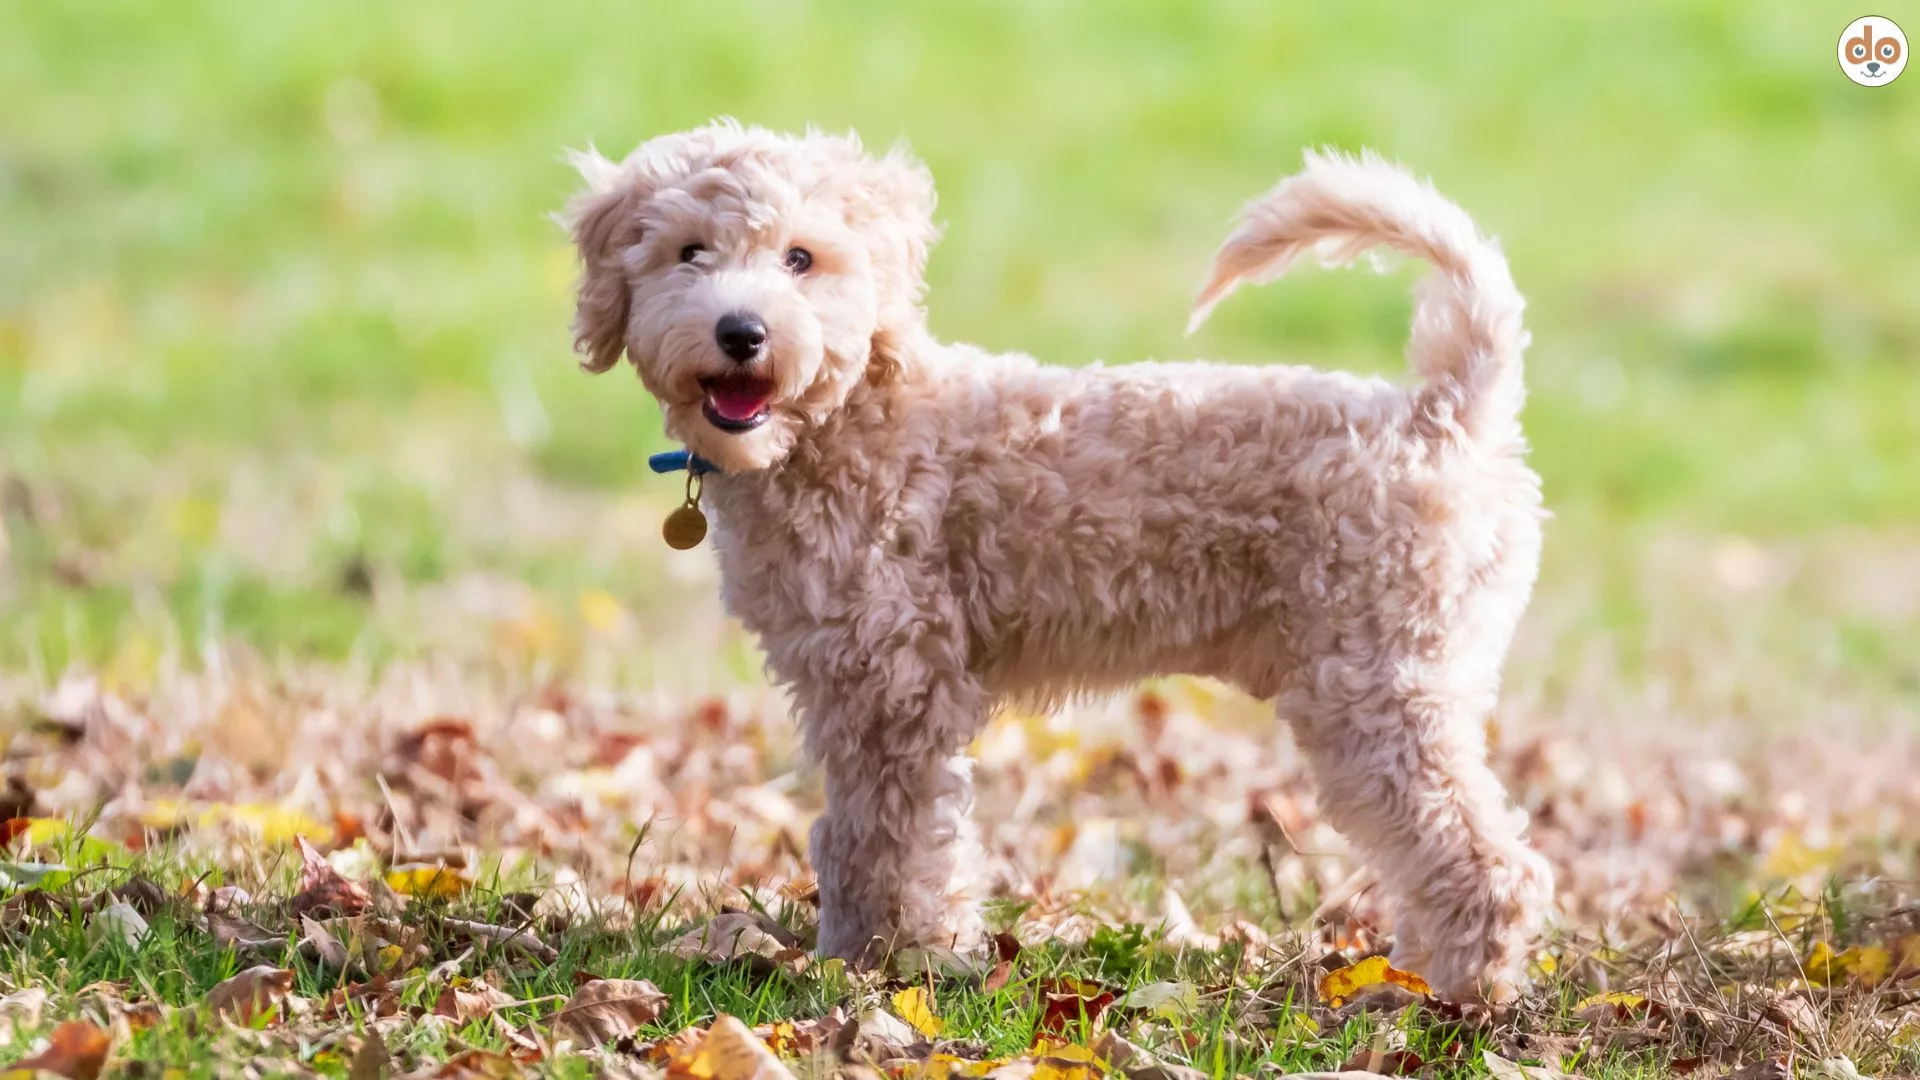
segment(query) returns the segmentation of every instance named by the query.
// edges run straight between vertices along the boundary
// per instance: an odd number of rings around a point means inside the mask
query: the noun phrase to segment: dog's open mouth
[[[730,374],[702,379],[700,383],[706,395],[703,404],[704,417],[715,427],[730,433],[742,433],[758,427],[769,418],[776,388],[772,379],[746,374]]]

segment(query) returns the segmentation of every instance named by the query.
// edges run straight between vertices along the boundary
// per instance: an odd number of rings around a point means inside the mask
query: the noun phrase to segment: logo
[[[1851,81],[1864,86],[1880,86],[1892,82],[1905,67],[1908,55],[1908,42],[1902,30],[1888,18],[1877,16],[1865,16],[1850,23],[1841,35],[1838,47],[1838,58],[1842,71]]]

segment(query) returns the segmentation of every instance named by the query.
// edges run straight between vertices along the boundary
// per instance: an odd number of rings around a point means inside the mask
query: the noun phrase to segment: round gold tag
[[[708,528],[706,516],[697,506],[687,504],[676,509],[666,519],[663,526],[663,536],[667,545],[676,550],[689,550],[699,545],[707,533]]]

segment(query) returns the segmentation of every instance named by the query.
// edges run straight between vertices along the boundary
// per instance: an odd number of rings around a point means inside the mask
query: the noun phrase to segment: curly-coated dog
[[[1552,898],[1551,874],[1486,762],[1484,720],[1496,701],[1500,666],[1535,579],[1544,514],[1521,429],[1523,306],[1499,249],[1432,187],[1377,159],[1308,154],[1305,169],[1247,207],[1196,302],[1194,326],[1240,282],[1274,279],[1304,254],[1341,264],[1378,245],[1423,259],[1436,269],[1417,286],[1410,347],[1415,386],[1306,368],[1160,363],[1073,370],[936,340],[925,323],[923,272],[936,231],[930,174],[904,151],[869,156],[854,136],[784,135],[725,121],[648,141],[619,164],[589,152],[575,159],[589,185],[568,214],[583,263],[575,330],[588,370],[607,371],[626,354],[664,411],[666,431],[719,470],[706,481],[728,609],[761,639],[773,674],[792,691],[809,753],[825,765],[827,808],[811,833],[823,953],[861,959],[908,943],[977,944],[969,744],[1001,704],[1040,706],[1174,672],[1213,677],[1275,702],[1313,769],[1326,814],[1376,871],[1395,913],[1395,962],[1454,998],[1510,997]]]

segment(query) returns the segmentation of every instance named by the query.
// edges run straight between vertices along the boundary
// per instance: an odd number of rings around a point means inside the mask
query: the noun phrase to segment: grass
[[[1690,940],[1691,954],[1626,953],[1598,941],[1556,943],[1525,1006],[1497,1018],[1395,994],[1371,994],[1347,1008],[1330,1007],[1316,987],[1326,972],[1298,937],[1244,939],[1216,946],[1168,947],[1163,926],[1103,924],[1081,942],[1042,938],[1018,948],[1001,970],[903,954],[883,972],[857,973],[836,962],[676,957],[672,942],[702,927],[674,906],[622,917],[526,913],[526,876],[491,868],[459,899],[396,898],[418,953],[388,992],[363,969],[344,973],[302,947],[300,925],[288,911],[300,891],[283,860],[250,869],[209,864],[165,847],[114,857],[71,882],[15,894],[3,977],[124,1030],[113,1060],[129,1076],[154,1067],[182,1076],[222,1076],[248,1060],[262,1075],[347,1076],[359,1045],[377,1031],[397,1070],[479,1052],[500,1067],[536,1042],[546,1049],[541,1075],[581,1076],[667,1057],[677,1034],[725,1014],[759,1027],[838,1012],[862,1018],[869,1038],[844,1053],[910,1076],[928,1054],[956,1063],[1018,1059],[1042,1047],[1098,1046],[1100,1031],[1125,1030],[1136,1045],[1200,1076],[1331,1070],[1371,1050],[1411,1051],[1431,1075],[1472,1075],[1489,1051],[1511,1058],[1545,1058],[1595,1080],[1694,1071],[1702,1062],[1794,1052],[1811,1059],[1850,1056],[1861,1069],[1909,1069],[1920,1062],[1907,1027],[1866,1029],[1858,1023],[1895,990],[1854,987],[1846,975],[1810,983],[1801,956],[1829,941],[1872,933],[1846,924],[1855,904],[1885,899],[1837,889],[1815,903],[1771,896]],[[553,1051],[555,1014],[590,979],[645,980],[664,997],[655,1015],[630,1030],[609,1059]],[[209,1023],[209,1002],[219,985],[262,963],[291,973],[291,996],[250,1022]],[[251,898],[225,912],[264,928],[266,940],[240,947],[216,942],[193,895],[247,878]],[[132,884],[151,888],[144,939],[133,945],[101,930],[99,911]],[[544,961],[466,936],[456,920],[527,929],[557,946]],[[1832,1028],[1793,1031],[1777,1018],[1785,996],[1751,980],[1795,981]],[[935,1032],[923,1037],[893,1018],[907,1043],[888,1042],[874,1013],[915,1015],[899,995],[922,991]],[[504,991],[499,1004],[474,1016],[441,1016],[444,987]],[[1595,1011],[1595,978],[1652,978],[1656,999],[1621,993]],[[784,925],[806,942],[813,926],[805,903],[760,909],[761,925]],[[349,920],[324,910],[313,913],[344,936]],[[1017,926],[1022,910],[1001,907],[994,919]],[[14,1035],[24,1041],[41,1025],[28,1021]],[[1796,907],[1812,917],[1782,925]]]
[[[559,715],[602,738],[615,717],[672,746],[709,696],[759,711],[753,780],[809,812],[818,795],[792,764],[752,646],[717,610],[708,557],[664,552],[657,520],[677,494],[640,464],[663,444],[655,411],[630,376],[585,377],[567,350],[572,256],[548,216],[574,188],[560,152],[592,141],[611,153],[721,113],[780,127],[857,127],[876,145],[906,137],[935,170],[947,232],[930,269],[935,331],[1068,364],[1198,356],[1399,371],[1410,275],[1304,274],[1230,303],[1194,341],[1180,337],[1189,296],[1233,209],[1292,168],[1303,145],[1369,146],[1429,174],[1504,242],[1530,306],[1529,430],[1557,519],[1500,718],[1512,773],[1530,739],[1567,739],[1583,771],[1537,780],[1528,807],[1597,870],[1569,889],[1567,942],[1613,932],[1674,896],[1702,935],[1737,919],[1737,897],[1816,882],[1762,868],[1794,843],[1823,853],[1813,872],[1851,881],[1911,871],[1911,835],[1872,805],[1899,806],[1920,697],[1920,426],[1920,273],[1916,86],[1860,89],[1833,70],[1832,41],[1858,10],[1830,3],[1637,2],[1579,11],[1509,6],[982,3],[936,9],[829,2],[696,5],[228,4],[44,0],[0,12],[0,717],[9,771],[44,812],[83,816],[116,798],[103,829],[204,771],[234,790],[191,796],[371,810],[395,734],[438,713],[476,717],[493,761],[522,761],[522,727]],[[1178,881],[1208,927],[1254,911],[1280,936],[1302,933],[1303,896],[1272,909],[1231,829],[1208,834],[1225,854],[1202,859],[1170,823],[1219,813],[1205,798],[1156,807],[1132,789],[1089,795],[1112,761],[1148,753],[1134,731],[1119,745],[995,763],[1016,778],[984,812],[1021,867],[996,869],[1017,895],[1073,859],[1073,830],[1091,814],[1138,852],[1132,884],[1106,882],[1109,922],[1150,925],[1156,883]],[[937,986],[942,1014],[966,1037],[1008,1054],[1032,1033],[1017,988],[1061,977],[1221,983],[1179,1057],[1210,1072],[1333,1065],[1374,1030],[1360,1019],[1297,1046],[1249,1023],[1234,957],[1059,944],[1026,952],[1012,990]],[[553,971],[504,973],[516,998],[566,993],[568,964],[653,978],[676,999],[654,1036],[727,1007],[758,1021],[881,992],[815,975],[769,980],[665,962],[637,930],[568,933]],[[87,943],[78,888],[59,917],[15,929],[6,957],[15,984],[55,986],[59,1011],[99,978],[187,1006],[237,962],[174,919],[134,955]],[[106,752],[31,750],[35,720],[83,683],[140,733]],[[1185,686],[1205,743],[1270,727],[1265,711]],[[604,799],[597,765],[515,779],[546,810]],[[208,1032],[169,1028],[115,1047],[116,1060],[183,1063],[214,1046]],[[687,823],[684,883],[709,885],[739,871],[743,854]],[[624,880],[625,823],[594,821],[593,886]],[[1597,984],[1591,967],[1550,980],[1538,1004],[1553,1023]],[[502,1036],[490,1029],[404,1035],[417,1061]],[[1643,856],[1662,869],[1648,895],[1614,905],[1610,872]],[[1587,1075],[1645,1074],[1681,1050],[1583,1062]],[[1400,1017],[1415,1048],[1437,1049],[1452,1022],[1417,1009]],[[350,716],[362,745],[326,767],[324,716]],[[1626,834],[1648,816],[1688,839],[1681,852]],[[1723,757],[1743,769],[1745,793],[1699,790]],[[498,854],[506,839],[461,820],[447,840]],[[1731,866],[1707,835],[1723,815],[1745,822]],[[189,871],[145,855],[121,866],[177,886]],[[1261,741],[1246,756],[1283,774],[1285,752]],[[527,885],[549,882],[566,860],[534,860]],[[228,849],[190,872],[240,873]],[[1898,885],[1861,909],[1875,917],[1898,906]],[[291,958],[309,997],[328,988]],[[1291,958],[1338,945],[1302,937]]]

